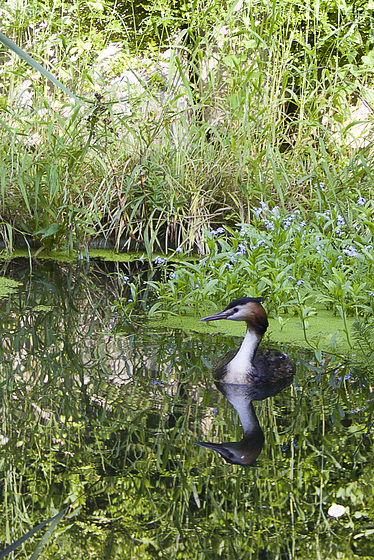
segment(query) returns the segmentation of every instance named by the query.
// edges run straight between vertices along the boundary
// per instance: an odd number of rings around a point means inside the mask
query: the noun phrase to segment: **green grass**
[[[72,106],[70,99],[47,83],[13,54],[4,53],[2,112],[1,217],[6,229],[3,237],[10,252],[12,248],[12,237],[20,231],[47,246],[71,249],[99,234],[111,239],[118,250],[146,249],[149,258],[155,249],[165,250],[182,245],[187,250],[205,253],[204,231],[225,221],[231,226],[238,222],[252,222],[252,206],[262,200],[275,201],[283,208],[302,207],[306,213],[320,203],[312,185],[323,181],[327,187],[326,199],[344,204],[351,199],[350,189],[359,182],[361,192],[370,189],[372,146],[358,152],[348,139],[353,129],[344,125],[344,119],[349,113],[349,96],[365,83],[365,95],[370,95],[370,83],[367,77],[371,40],[368,34],[365,50],[361,44],[367,29],[362,26],[359,46],[357,25],[349,33],[343,21],[337,23],[326,7],[303,10],[289,2],[268,4],[253,3],[238,10],[233,6],[225,11],[216,5],[194,4],[183,15],[191,27],[174,38],[168,30],[172,20],[176,26],[182,14],[164,6],[165,19],[151,33],[152,13],[142,16],[143,31],[154,47],[141,55],[125,32],[123,17],[114,11],[104,16],[98,6],[89,14],[82,9],[80,21],[74,7],[62,21],[58,12],[30,1],[23,12],[14,12],[8,6],[9,22],[4,24],[5,34],[20,44],[86,103],[87,109]],[[122,39],[122,51],[107,68],[93,62],[112,37]],[[114,94],[113,77],[125,70],[136,86],[122,83],[124,101],[119,103]],[[338,17],[359,17],[349,5]],[[370,25],[370,11],[360,14],[360,24]],[[165,63],[163,56],[169,42],[175,46]],[[41,19],[44,10],[49,18]],[[195,26],[201,31],[197,39]]]
[[[12,255],[18,236],[52,251],[75,251],[87,256],[91,240],[101,236],[118,252],[140,251],[156,271],[146,286],[131,277],[117,306],[125,309],[129,294],[150,313],[201,313],[212,300],[218,307],[238,295],[267,295],[270,313],[277,319],[293,310],[304,327],[319,304],[342,319],[348,340],[347,317],[368,317],[372,312],[373,275],[372,224],[373,145],[370,133],[360,139],[355,123],[349,121],[353,106],[363,97],[372,103],[370,67],[374,43],[370,33],[373,18],[369,9],[349,4],[335,8],[323,3],[303,7],[289,2],[251,2],[240,7],[196,2],[178,10],[165,2],[134,12],[96,6],[90,11],[73,6],[68,9],[29,1],[20,12],[7,7],[3,33],[21,46],[85,103],[86,109],[77,105],[13,54],[3,51],[0,158],[0,229],[7,255]],[[121,41],[121,50],[106,66],[98,63],[98,55],[113,40]],[[180,257],[180,263],[167,268],[154,263],[157,253]],[[195,253],[201,256],[201,262],[184,260]],[[122,75],[120,95],[115,80]],[[210,233],[222,227],[224,234]]]

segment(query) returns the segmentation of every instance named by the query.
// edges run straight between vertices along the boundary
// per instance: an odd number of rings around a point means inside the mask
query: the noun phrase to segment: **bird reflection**
[[[245,466],[253,464],[261,452],[264,442],[264,435],[256,416],[252,402],[252,394],[251,387],[247,385],[239,385],[216,382],[217,387],[237,411],[243,430],[243,437],[241,441],[237,442],[214,443],[206,442],[196,442],[197,445],[216,451],[228,462]]]
[[[252,402],[262,400],[276,395],[292,383],[295,368],[294,364],[288,356],[282,352],[275,350],[257,349],[268,326],[267,314],[261,304],[264,298],[240,298],[230,303],[223,311],[211,316],[206,317],[201,321],[209,321],[222,319],[243,320],[247,323],[247,331],[241,346],[237,352],[229,352],[213,372],[219,390],[237,411],[243,430],[243,438],[238,442],[213,443],[209,442],[196,442],[199,446],[213,450],[219,453],[227,462],[244,466],[252,465],[260,455],[265,439],[263,431],[260,426]]]
[[[285,386],[283,382],[277,384],[273,383],[269,385],[263,384],[259,386],[248,384],[235,384],[216,382],[217,387],[235,409],[237,411],[243,430],[243,438],[238,442],[210,443],[212,442],[195,442],[199,446],[213,450],[219,453],[227,462],[244,466],[252,465],[260,455],[265,439],[263,431],[260,425],[253,406],[252,401],[263,400],[271,396],[274,396],[283,390]],[[290,377],[289,385],[293,379]]]

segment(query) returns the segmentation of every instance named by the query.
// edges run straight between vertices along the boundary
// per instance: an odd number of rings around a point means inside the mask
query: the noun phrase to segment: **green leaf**
[[[38,63],[30,56],[4,35],[0,32],[0,40],[4,45],[15,53],[36,70],[62,90],[66,94],[74,99],[77,103],[83,107],[88,108],[80,99],[67,88],[48,71],[44,68]]]

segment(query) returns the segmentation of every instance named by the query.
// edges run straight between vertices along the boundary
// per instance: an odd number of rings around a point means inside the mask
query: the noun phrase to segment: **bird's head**
[[[267,329],[268,323],[266,312],[261,303],[265,299],[261,297],[256,298],[248,297],[244,297],[232,301],[224,310],[213,315],[200,319],[200,321],[211,321],[224,319],[238,321],[245,321],[249,327],[256,329],[259,334],[263,335]]]

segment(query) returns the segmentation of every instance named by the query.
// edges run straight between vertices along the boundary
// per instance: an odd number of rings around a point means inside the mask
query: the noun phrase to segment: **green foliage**
[[[253,224],[251,208],[261,200],[270,200],[291,211],[299,207],[305,214],[340,203],[348,207],[354,200],[355,184],[365,196],[371,182],[372,153],[370,137],[366,137],[366,150],[356,151],[357,134],[348,120],[350,96],[372,96],[367,65],[372,48],[370,8],[351,3],[337,6],[322,2],[312,6],[263,1],[225,6],[213,2],[141,4],[125,3],[119,7],[103,2],[48,5],[31,0],[19,9],[9,4],[4,10],[4,34],[19,44],[91,108],[81,112],[68,105],[62,93],[33,75],[32,70],[9,53],[3,53],[2,91],[1,186],[4,238],[9,249],[9,228],[30,236],[46,246],[71,248],[103,235],[118,250],[144,249],[151,262],[154,250],[168,251],[181,245],[187,251],[205,252],[204,231],[221,223],[246,223]],[[104,64],[99,57],[109,42],[121,38],[122,49]],[[312,185],[324,181],[327,193],[322,196]],[[150,45],[147,52],[140,36]]]
[[[374,331],[371,319],[364,321],[355,321],[353,325],[353,334],[356,345],[356,352],[355,356],[358,368],[365,369],[371,374],[374,362]]]
[[[155,311],[168,311],[181,314],[192,313],[198,316],[205,312],[222,309],[230,300],[244,296],[266,296],[268,311],[276,317],[285,313],[298,313],[304,328],[309,314],[316,314],[316,306],[321,304],[342,318],[348,342],[350,340],[346,320],[347,316],[370,316],[373,312],[374,276],[373,263],[373,239],[369,228],[364,228],[364,224],[371,222],[373,206],[360,196],[343,218],[337,205],[325,211],[305,216],[298,210],[292,213],[285,212],[278,207],[269,208],[264,201],[254,212],[254,225],[243,224],[240,229],[220,228],[206,235],[208,254],[198,261],[168,264],[168,281],[161,278],[158,282],[152,281],[148,283],[162,302]],[[320,190],[325,187],[318,183],[314,188]]]

